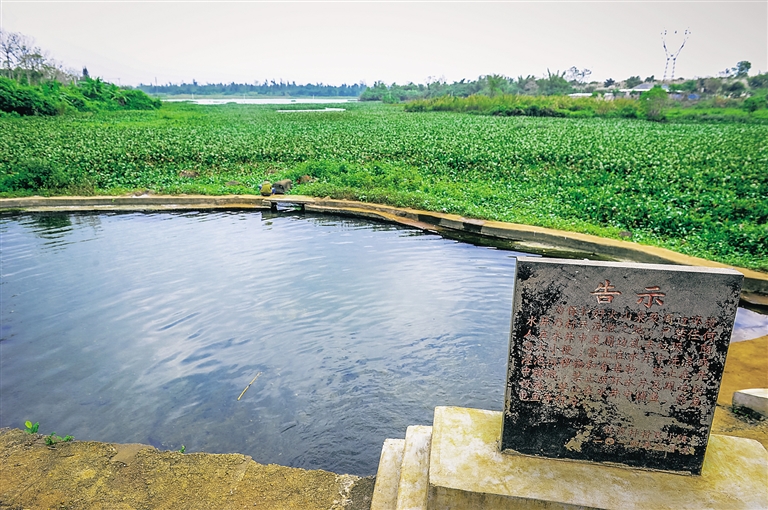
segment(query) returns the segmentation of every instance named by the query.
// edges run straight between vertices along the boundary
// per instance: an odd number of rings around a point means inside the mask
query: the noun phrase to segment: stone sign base
[[[764,508],[768,502],[768,452],[755,440],[711,434],[701,476],[692,476],[575,461],[567,461],[499,453],[499,445],[502,423],[502,412],[452,407],[436,407],[431,433],[429,464],[403,461],[400,466],[382,461],[376,480],[393,478],[383,471],[394,469],[399,471],[401,499],[392,488],[384,495],[383,491],[374,492],[371,510],[408,509],[517,509],[521,508],[552,509],[584,508],[589,509],[639,509]],[[423,497],[414,497],[412,489],[414,485],[425,487]],[[429,483],[413,484],[414,477],[421,477]]]

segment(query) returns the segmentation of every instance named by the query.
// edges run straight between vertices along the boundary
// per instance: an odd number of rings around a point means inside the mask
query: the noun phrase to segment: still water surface
[[[375,474],[382,442],[388,437],[403,437],[408,424],[430,424],[435,405],[455,405],[501,411],[516,253],[464,244],[403,227],[330,216],[276,215],[256,212],[183,212],[163,213],[0,215],[0,427],[23,427],[24,420],[39,421],[41,433],[71,434],[82,440],[147,443],[162,449],[250,454],[256,461],[363,475]],[[768,334],[768,317],[739,309],[733,341]],[[258,378],[238,402],[242,389],[260,372]]]
[[[502,409],[505,354],[511,311],[515,253],[468,245],[401,227],[326,216],[270,215],[256,212],[182,213],[83,214],[4,216],[0,221],[2,257],[0,369],[0,427],[22,427],[25,420],[40,421],[40,432],[70,434],[81,440],[148,443],[163,449],[245,453],[262,462],[366,475],[374,474],[384,438],[402,437],[408,424],[430,424],[436,404]],[[238,402],[237,397],[258,372],[260,376]]]
[[[358,102],[358,98],[295,98],[297,99],[275,97],[261,98],[249,98],[233,96],[221,99],[200,98],[196,99],[164,99],[163,102],[188,102],[201,105],[220,105],[233,103],[237,104],[276,105],[303,104],[337,104],[353,102]]]

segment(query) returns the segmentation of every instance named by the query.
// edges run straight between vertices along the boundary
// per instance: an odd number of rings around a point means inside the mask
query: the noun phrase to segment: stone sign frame
[[[614,463],[634,467],[700,475],[739,299],[743,275],[731,269],[518,257],[517,262],[501,443],[502,452],[565,459]]]

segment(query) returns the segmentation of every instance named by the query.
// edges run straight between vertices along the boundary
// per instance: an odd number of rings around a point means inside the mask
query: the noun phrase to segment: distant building
[[[653,83],[642,83],[630,89],[620,89],[620,92],[624,93],[626,97],[638,96],[644,92],[649,90],[658,85]],[[668,92],[669,86],[665,84],[661,84],[661,88]]]

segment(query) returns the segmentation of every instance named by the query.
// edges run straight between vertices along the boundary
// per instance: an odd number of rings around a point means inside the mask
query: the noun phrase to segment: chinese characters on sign
[[[651,308],[655,304],[661,306],[665,303],[659,298],[667,296],[664,292],[659,292],[660,287],[658,286],[645,287],[645,293],[639,293],[637,294],[639,297],[637,301],[638,304],[643,303],[646,308]]]
[[[639,467],[694,472],[700,471],[739,295],[741,274],[727,270],[702,271],[697,268],[519,258],[516,284],[502,447],[531,455],[616,462]]]
[[[622,293],[614,290],[614,286],[611,285],[610,280],[606,280],[601,284],[599,284],[595,290],[591,294],[595,295],[598,303],[610,303],[613,301],[614,297]]]

